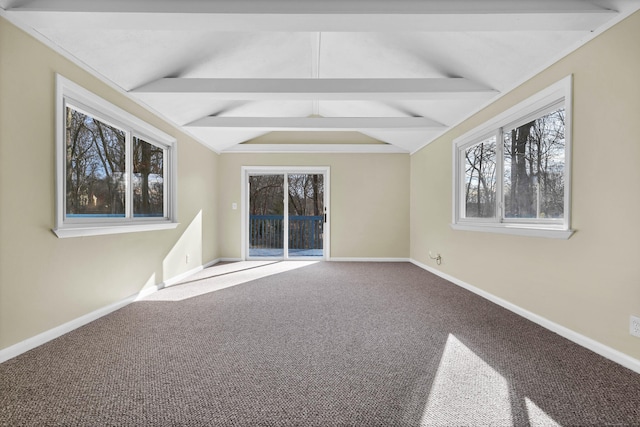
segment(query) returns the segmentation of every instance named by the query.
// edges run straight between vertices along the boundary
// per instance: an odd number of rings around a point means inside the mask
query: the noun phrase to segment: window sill
[[[451,228],[455,230],[472,231],[505,234],[521,236],[538,237],[558,239],[568,240],[576,230],[569,229],[553,228],[530,225],[529,226],[521,224],[466,224],[456,223],[458,224],[451,224]]]
[[[138,232],[153,231],[175,229],[180,224],[176,222],[163,222],[165,223],[142,224],[113,225],[101,226],[91,226],[87,225],[77,226],[64,226],[66,227],[52,229],[58,238],[68,238],[115,234]]]

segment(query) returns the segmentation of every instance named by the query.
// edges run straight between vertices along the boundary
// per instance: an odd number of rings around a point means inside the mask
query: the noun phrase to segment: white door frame
[[[242,219],[241,224],[241,258],[246,261],[249,255],[248,244],[249,246],[247,229],[249,225],[249,193],[248,189],[249,181],[249,175],[262,174],[324,174],[324,190],[323,201],[326,217],[326,221],[323,227],[323,260],[330,259],[330,224],[331,220],[330,199],[330,166],[241,166],[241,213]],[[285,250],[284,259],[291,260],[309,260],[309,257],[300,257],[288,258]],[[285,204],[285,216],[288,209],[288,204]]]

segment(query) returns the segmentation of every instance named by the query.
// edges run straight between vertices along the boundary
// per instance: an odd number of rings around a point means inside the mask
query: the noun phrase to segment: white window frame
[[[488,232],[517,235],[567,239],[574,233],[570,226],[571,210],[571,190],[572,98],[572,76],[570,75],[454,140],[453,145],[453,215],[451,227],[456,230]],[[564,204],[563,219],[520,219],[504,218],[503,207],[504,202],[503,185],[504,150],[503,139],[503,130],[516,127],[561,107],[565,107],[565,127]],[[465,150],[488,139],[492,136],[496,136],[496,215],[492,218],[468,218],[464,216],[465,198],[463,186],[465,179]]]
[[[60,75],[56,73],[56,224],[52,231],[61,238],[172,229],[177,227],[177,148],[176,139],[125,111]],[[66,218],[66,143],[65,120],[67,104],[74,109],[124,131],[126,135],[126,181],[127,189],[125,207],[125,218]],[[133,212],[132,165],[132,147],[134,136],[163,149],[164,185],[164,217],[134,217]]]

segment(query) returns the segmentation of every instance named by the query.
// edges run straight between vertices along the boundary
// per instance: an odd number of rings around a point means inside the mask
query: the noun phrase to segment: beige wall
[[[0,350],[69,321],[135,294],[146,286],[152,286],[218,257],[216,242],[217,223],[215,178],[218,156],[184,135],[4,20],[0,20]],[[178,218],[181,224],[177,230],[59,239],[53,234],[55,201],[55,142],[54,137],[55,73],[59,73],[178,139],[179,195]],[[185,262],[185,253],[190,254],[190,263]]]
[[[330,166],[332,219],[331,250],[332,257],[413,258],[640,360],[640,341],[628,334],[629,314],[640,315],[640,198],[638,194],[640,147],[640,49],[640,13],[636,14],[507,95],[411,157],[406,155],[306,154],[228,154],[217,156],[0,18],[0,350],[135,293],[219,257],[240,258],[240,210],[231,210],[232,202],[240,203],[241,165]],[[179,226],[178,230],[63,239],[53,235],[55,195],[54,190],[54,76],[57,72],[179,139]],[[574,76],[573,208],[572,221],[577,233],[567,241],[451,230],[451,140],[572,72]],[[443,264],[437,267],[427,255],[429,250],[443,254]]]
[[[421,262],[640,360],[640,339],[629,335],[629,315],[640,316],[640,199],[640,80],[640,51],[637,44],[640,39],[640,12],[632,16],[532,79],[423,149],[411,158],[411,258]],[[450,229],[452,194],[452,140],[572,72],[574,76],[572,211],[572,225],[576,232],[569,240],[559,240],[458,231]],[[444,262],[437,267],[426,253],[430,250],[441,253]]]
[[[220,163],[218,179],[219,185],[220,249],[222,257],[237,258],[241,257],[241,210],[232,210],[232,203],[241,204],[241,166],[330,166],[331,246],[331,258],[409,258],[409,156],[405,154],[222,154]]]

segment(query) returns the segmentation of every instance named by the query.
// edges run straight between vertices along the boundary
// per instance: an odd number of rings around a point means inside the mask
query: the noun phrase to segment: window
[[[175,140],[169,136],[58,75],[57,190],[56,234],[60,237],[68,237],[175,228]]]
[[[571,75],[552,86],[454,141],[454,215],[452,227],[456,229],[563,238],[569,238],[572,233],[569,226],[570,188],[569,176],[570,163]]]

